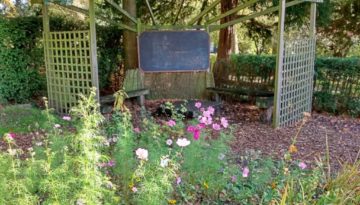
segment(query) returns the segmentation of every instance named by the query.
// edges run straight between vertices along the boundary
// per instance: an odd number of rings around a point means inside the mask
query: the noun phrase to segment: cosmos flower
[[[249,169],[247,166],[243,168],[242,176],[245,178],[248,177],[249,173]]]
[[[71,117],[69,116],[63,116],[62,119],[66,121],[71,121]]]
[[[191,142],[187,139],[185,138],[179,138],[176,143],[177,143],[177,145],[181,147],[185,147],[189,145],[190,143]]]
[[[196,108],[200,109],[202,105],[201,102],[196,102],[195,105]]]
[[[217,131],[221,130],[221,126],[219,124],[215,123],[212,125],[212,128]]]
[[[137,157],[141,160],[143,160],[147,161],[148,159],[148,150],[140,148],[139,147],[136,151],[136,153]]]
[[[167,145],[170,146],[172,145],[173,141],[171,139],[167,139],[166,142]]]
[[[175,121],[171,119],[171,120],[168,121],[167,124],[169,127],[172,127],[176,125],[176,122]]]
[[[303,170],[307,168],[307,166],[304,162],[301,162],[297,165]]]

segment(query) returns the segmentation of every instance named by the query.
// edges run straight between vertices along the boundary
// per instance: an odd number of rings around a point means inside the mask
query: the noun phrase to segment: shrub
[[[6,18],[0,17],[0,100],[4,100],[20,102],[28,101],[31,97],[39,92],[44,91],[46,86],[45,74],[44,55],[42,41],[42,19],[38,17],[28,17]],[[114,26],[103,26],[97,25],[97,32],[98,57],[99,71],[99,80],[100,88],[107,88],[110,84],[110,75],[120,67],[122,52],[121,40],[122,36],[122,31],[118,28]],[[75,20],[65,16],[52,16],[50,19],[50,29],[53,31],[62,31],[81,30],[88,29],[86,23]]]
[[[27,100],[38,90],[44,87],[44,78],[40,75],[39,70],[42,64],[43,58],[43,51],[39,48],[37,43],[41,36],[41,25],[37,18],[25,18],[7,19],[0,17],[0,60],[1,58],[0,67],[0,97],[7,100],[13,100],[17,102],[23,102]]]

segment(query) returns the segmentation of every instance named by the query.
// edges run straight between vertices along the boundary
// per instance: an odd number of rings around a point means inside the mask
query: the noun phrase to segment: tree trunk
[[[215,86],[222,87],[224,82],[227,80],[230,71],[232,67],[231,63],[229,59],[231,53],[234,48],[234,29],[232,25],[228,27],[220,30],[218,45],[217,57],[216,61],[214,65],[213,74],[214,76]],[[238,4],[238,0],[221,0],[221,14],[233,8]],[[234,19],[236,14],[233,14],[219,20],[221,24],[225,23]]]
[[[234,29],[232,25],[228,27],[220,30],[218,46],[218,49],[217,60],[228,60],[232,50],[232,46],[235,44],[233,43],[234,37]],[[221,13],[224,13],[229,10],[233,8],[237,5],[238,1],[239,0],[221,0]],[[227,22],[233,20],[236,14],[233,14],[221,19],[220,22],[222,24]]]
[[[125,30],[124,31],[123,35],[124,53],[124,61],[125,69],[134,69],[138,68],[138,61],[137,40],[137,34],[131,31]],[[123,0],[123,8],[131,15],[136,18],[136,0]],[[123,17],[124,19],[124,23],[133,27],[136,27],[135,23],[134,23],[129,19],[127,17]]]

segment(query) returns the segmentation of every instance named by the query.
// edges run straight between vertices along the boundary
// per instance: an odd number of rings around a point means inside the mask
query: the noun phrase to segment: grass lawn
[[[0,136],[3,136],[6,132],[22,133],[39,129],[46,129],[52,127],[48,121],[46,112],[39,110],[41,109],[27,107],[15,106],[6,106],[4,109],[0,110]],[[57,117],[51,114],[51,118],[57,123],[61,124],[61,120]]]

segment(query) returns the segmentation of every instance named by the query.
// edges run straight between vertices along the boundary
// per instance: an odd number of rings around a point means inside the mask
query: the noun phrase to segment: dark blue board
[[[205,71],[209,69],[210,65],[209,55],[210,51],[210,41],[209,34],[204,31],[145,31],[139,37],[139,67],[145,72],[162,72],[185,71]]]

